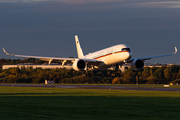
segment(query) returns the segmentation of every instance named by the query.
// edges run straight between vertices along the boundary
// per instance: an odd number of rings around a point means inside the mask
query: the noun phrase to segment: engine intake
[[[73,64],[73,69],[77,71],[84,70],[86,66],[86,65],[85,61],[80,59],[76,59]]]
[[[144,67],[144,61],[140,59],[135,59],[131,64],[131,68],[134,70],[139,71],[137,70],[142,70]]]

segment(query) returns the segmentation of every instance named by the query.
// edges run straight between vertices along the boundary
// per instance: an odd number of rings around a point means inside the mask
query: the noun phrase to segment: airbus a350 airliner
[[[66,64],[70,64],[71,63],[74,70],[78,71],[81,70],[88,70],[101,69],[105,69],[111,67],[116,64],[121,65],[129,63],[131,63],[131,68],[134,70],[142,70],[144,67],[144,61],[147,60],[154,58],[169,56],[175,55],[177,53],[177,49],[175,46],[175,52],[171,54],[162,55],[156,56],[144,57],[136,58],[132,58],[132,54],[131,50],[129,46],[125,44],[120,44],[107,48],[91,53],[84,55],[77,35],[75,37],[76,46],[77,50],[78,58],[68,58],[50,57],[32,56],[20,55],[16,55],[7,53],[3,47],[3,50],[7,55],[19,57],[38,58],[41,60],[50,62],[49,63],[50,65],[52,61],[57,62],[61,62],[62,64],[62,66]]]

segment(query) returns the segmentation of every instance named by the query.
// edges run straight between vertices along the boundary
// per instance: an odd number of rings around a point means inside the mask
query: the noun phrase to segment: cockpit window
[[[121,51],[131,51],[130,48],[122,48]]]

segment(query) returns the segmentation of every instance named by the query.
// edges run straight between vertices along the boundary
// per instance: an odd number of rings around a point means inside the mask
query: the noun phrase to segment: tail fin
[[[76,45],[77,50],[78,58],[80,58],[84,56],[82,49],[80,45],[79,40],[77,35],[75,35],[75,39]]]

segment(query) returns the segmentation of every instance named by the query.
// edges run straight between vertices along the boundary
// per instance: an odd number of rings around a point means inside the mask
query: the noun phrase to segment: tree
[[[176,78],[180,79],[180,69],[176,76]]]
[[[118,77],[116,77],[112,80],[112,84],[120,84],[121,83],[121,79]]]
[[[175,74],[179,72],[179,66],[173,65],[169,67],[171,76],[172,78],[171,77],[172,80],[176,79],[176,75]]]
[[[125,71],[123,75],[124,78],[125,76],[125,78],[130,80],[135,79],[135,74],[132,69],[129,69]]]
[[[164,78],[167,80],[171,80],[171,76],[169,67],[166,67],[164,70]]]
[[[155,84],[157,79],[157,77],[153,76],[149,76],[147,79],[147,84]]]
[[[154,71],[153,76],[154,76],[159,79],[163,79],[164,77],[164,67],[160,67]]]
[[[145,79],[149,77],[150,75],[150,68],[148,67],[144,67],[144,68],[141,74],[141,78]]]

